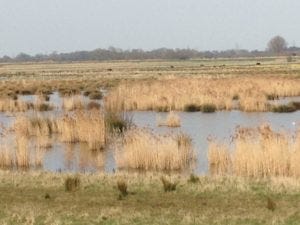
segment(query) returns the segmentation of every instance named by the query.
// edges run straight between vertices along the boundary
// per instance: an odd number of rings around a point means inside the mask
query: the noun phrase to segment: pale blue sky
[[[137,48],[150,49],[162,47],[177,48],[195,48],[199,50],[220,50],[234,48],[238,45],[240,48],[251,49],[265,49],[268,40],[273,36],[278,34],[284,36],[290,45],[296,44],[300,45],[300,0],[294,0],[153,0],[0,0],[0,56],[7,54],[13,57],[20,52],[25,52],[30,54],[43,53],[51,53],[52,51],[67,52],[78,50],[91,50],[97,48],[105,48],[112,46],[128,49]]]

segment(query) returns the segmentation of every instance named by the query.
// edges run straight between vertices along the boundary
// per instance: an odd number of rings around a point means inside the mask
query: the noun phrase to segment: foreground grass
[[[172,176],[167,178],[179,182],[175,191],[171,192],[164,192],[160,179],[161,175],[136,175],[132,174],[102,175],[78,175],[80,179],[80,189],[73,192],[66,192],[64,184],[67,174],[55,174],[35,172],[23,173],[1,172],[0,191],[0,220],[1,224],[300,224],[300,180],[282,179],[259,181],[231,178],[222,178],[202,177],[198,180],[193,178],[194,183],[188,181],[189,177]],[[126,181],[128,188],[128,196],[120,196],[116,183],[120,180]]]

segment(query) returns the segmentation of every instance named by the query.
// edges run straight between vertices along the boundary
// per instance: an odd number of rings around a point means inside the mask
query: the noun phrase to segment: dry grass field
[[[213,177],[181,176],[175,175],[167,176],[163,174],[122,174],[107,175],[103,174],[91,175],[87,174],[81,175],[59,174],[36,172],[0,172],[1,176],[0,191],[0,199],[1,203],[0,214],[2,224],[133,224],[180,224],[184,225],[195,224],[222,224],[230,225],[261,224],[290,225],[299,224],[300,217],[299,192],[300,185],[299,180],[283,178],[260,180],[229,177]],[[174,188],[168,188],[170,184]]]

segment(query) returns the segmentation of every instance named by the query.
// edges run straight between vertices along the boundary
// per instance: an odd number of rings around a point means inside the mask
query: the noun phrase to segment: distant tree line
[[[33,56],[23,53],[21,53],[15,57],[3,56],[5,57],[0,58],[0,62],[29,62],[52,61],[56,62],[73,61],[93,61],[116,60],[143,60],[150,59],[173,60],[186,60],[194,58],[204,58],[208,59],[215,58],[224,58],[247,57],[252,57],[275,56],[279,55],[290,56],[300,55],[300,47],[288,47],[284,39],[280,36],[276,36],[269,41],[266,51],[260,51],[256,50],[252,51],[236,49],[235,50],[215,51],[199,51],[192,49],[173,49],[163,48],[147,51],[140,49],[127,50],[111,47],[107,49],[98,49],[90,51],[79,51],[68,53],[58,53],[54,52],[50,54],[38,54]]]

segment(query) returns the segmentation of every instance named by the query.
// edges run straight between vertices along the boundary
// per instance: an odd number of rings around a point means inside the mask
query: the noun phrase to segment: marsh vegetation
[[[162,220],[168,224],[263,224],[271,222],[275,224],[292,224],[300,219],[298,210],[300,143],[299,125],[300,111],[300,67],[297,56],[293,62],[286,63],[286,58],[262,60],[259,66],[252,60],[213,60],[122,62],[46,64],[2,64],[0,69],[0,162],[2,182],[0,188],[5,195],[0,196],[5,205],[0,211],[3,221],[9,224],[32,223],[55,223],[62,220],[66,223],[112,224],[120,222],[127,224],[161,224]],[[216,208],[221,217],[214,217]]]

